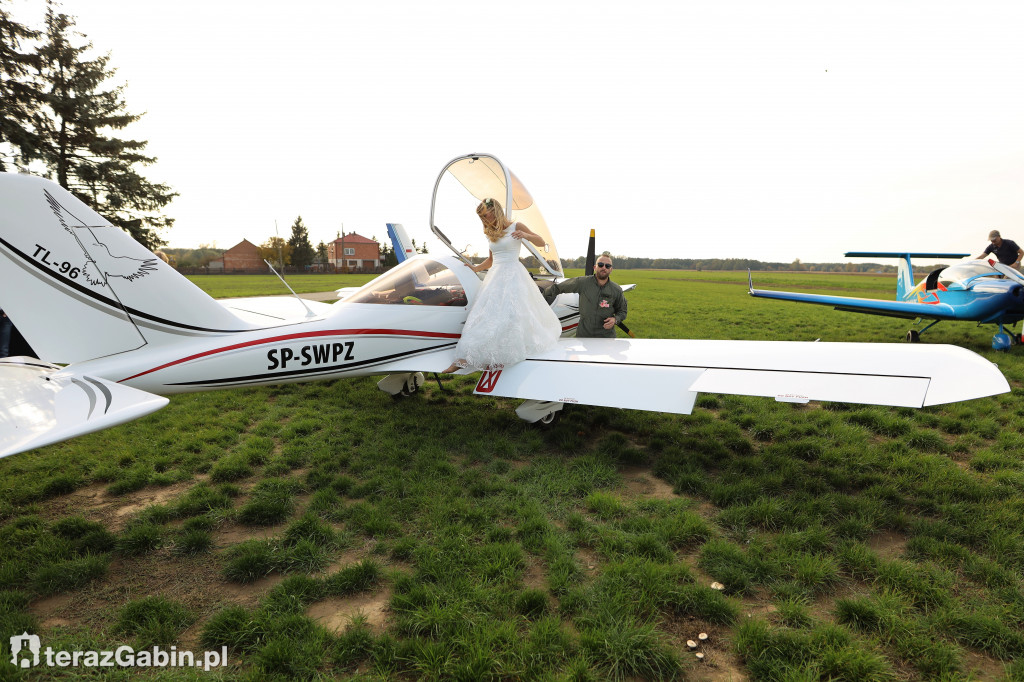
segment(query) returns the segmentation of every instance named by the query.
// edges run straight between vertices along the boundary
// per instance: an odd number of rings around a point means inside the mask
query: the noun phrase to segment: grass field
[[[109,650],[121,645],[200,652],[228,647],[228,666],[211,671],[149,670],[145,677],[160,680],[374,679],[699,680],[1024,680],[1024,398],[1024,348],[1003,355],[990,350],[991,329],[944,322],[925,334],[925,342],[962,344],[999,364],[1015,393],[920,411],[829,403],[796,405],[761,399],[703,395],[689,417],[572,405],[554,426],[540,430],[516,419],[513,401],[472,396],[473,377],[432,379],[413,397],[393,401],[368,379],[184,395],[145,420],[0,461],[0,680],[130,679],[139,670],[63,668],[18,670],[11,666],[7,637],[28,630],[55,650]],[[639,283],[630,296],[629,326],[641,337],[900,342],[909,325],[904,321],[748,297],[745,272],[618,271],[616,281]],[[895,278],[759,272],[755,285],[892,298]],[[283,293],[271,278],[210,277],[198,283],[216,296]],[[290,277],[297,291],[330,290],[369,278]]]

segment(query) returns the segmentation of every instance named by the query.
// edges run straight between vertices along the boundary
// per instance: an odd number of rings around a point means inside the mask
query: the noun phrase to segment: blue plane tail
[[[415,251],[412,245],[412,243],[402,225],[395,223],[387,223],[387,229],[389,237],[391,240],[394,252],[397,258],[397,262],[400,263],[415,255]]]
[[[897,300],[904,300],[914,287],[913,271],[911,263],[911,258],[922,258],[961,259],[971,254],[954,253],[907,252],[846,252],[845,257],[894,258],[899,258],[903,260],[898,264],[897,291]]]

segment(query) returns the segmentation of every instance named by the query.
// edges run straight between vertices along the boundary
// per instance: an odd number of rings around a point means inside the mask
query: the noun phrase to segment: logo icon
[[[10,646],[12,654],[11,663],[17,667],[26,668],[40,664],[40,659],[41,641],[39,636],[35,635],[29,635],[26,631],[21,634],[10,637]],[[19,655],[24,649],[26,652],[24,656]],[[31,661],[28,656],[29,652],[31,655]]]
[[[493,391],[500,376],[502,370],[485,370],[482,374],[476,388],[476,392],[481,393],[489,393]]]

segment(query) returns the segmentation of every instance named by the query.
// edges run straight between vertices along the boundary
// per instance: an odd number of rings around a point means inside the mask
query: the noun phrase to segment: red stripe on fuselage
[[[447,333],[386,329],[352,329],[350,330],[328,330],[316,332],[307,332],[260,339],[236,344],[191,355],[153,368],[122,379],[118,383],[133,379],[173,366],[201,358],[239,349],[290,340],[328,336],[365,335],[410,336],[432,338],[460,338],[459,334]]]

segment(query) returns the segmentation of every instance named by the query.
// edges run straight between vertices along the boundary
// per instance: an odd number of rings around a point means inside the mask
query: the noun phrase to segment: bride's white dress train
[[[493,258],[492,264],[471,307],[460,339],[456,347],[455,356],[458,365],[475,369],[499,368],[520,362],[528,356],[552,347],[561,334],[561,324],[528,272],[518,260],[521,242],[510,236],[515,226],[510,226],[498,241],[488,244]]]

